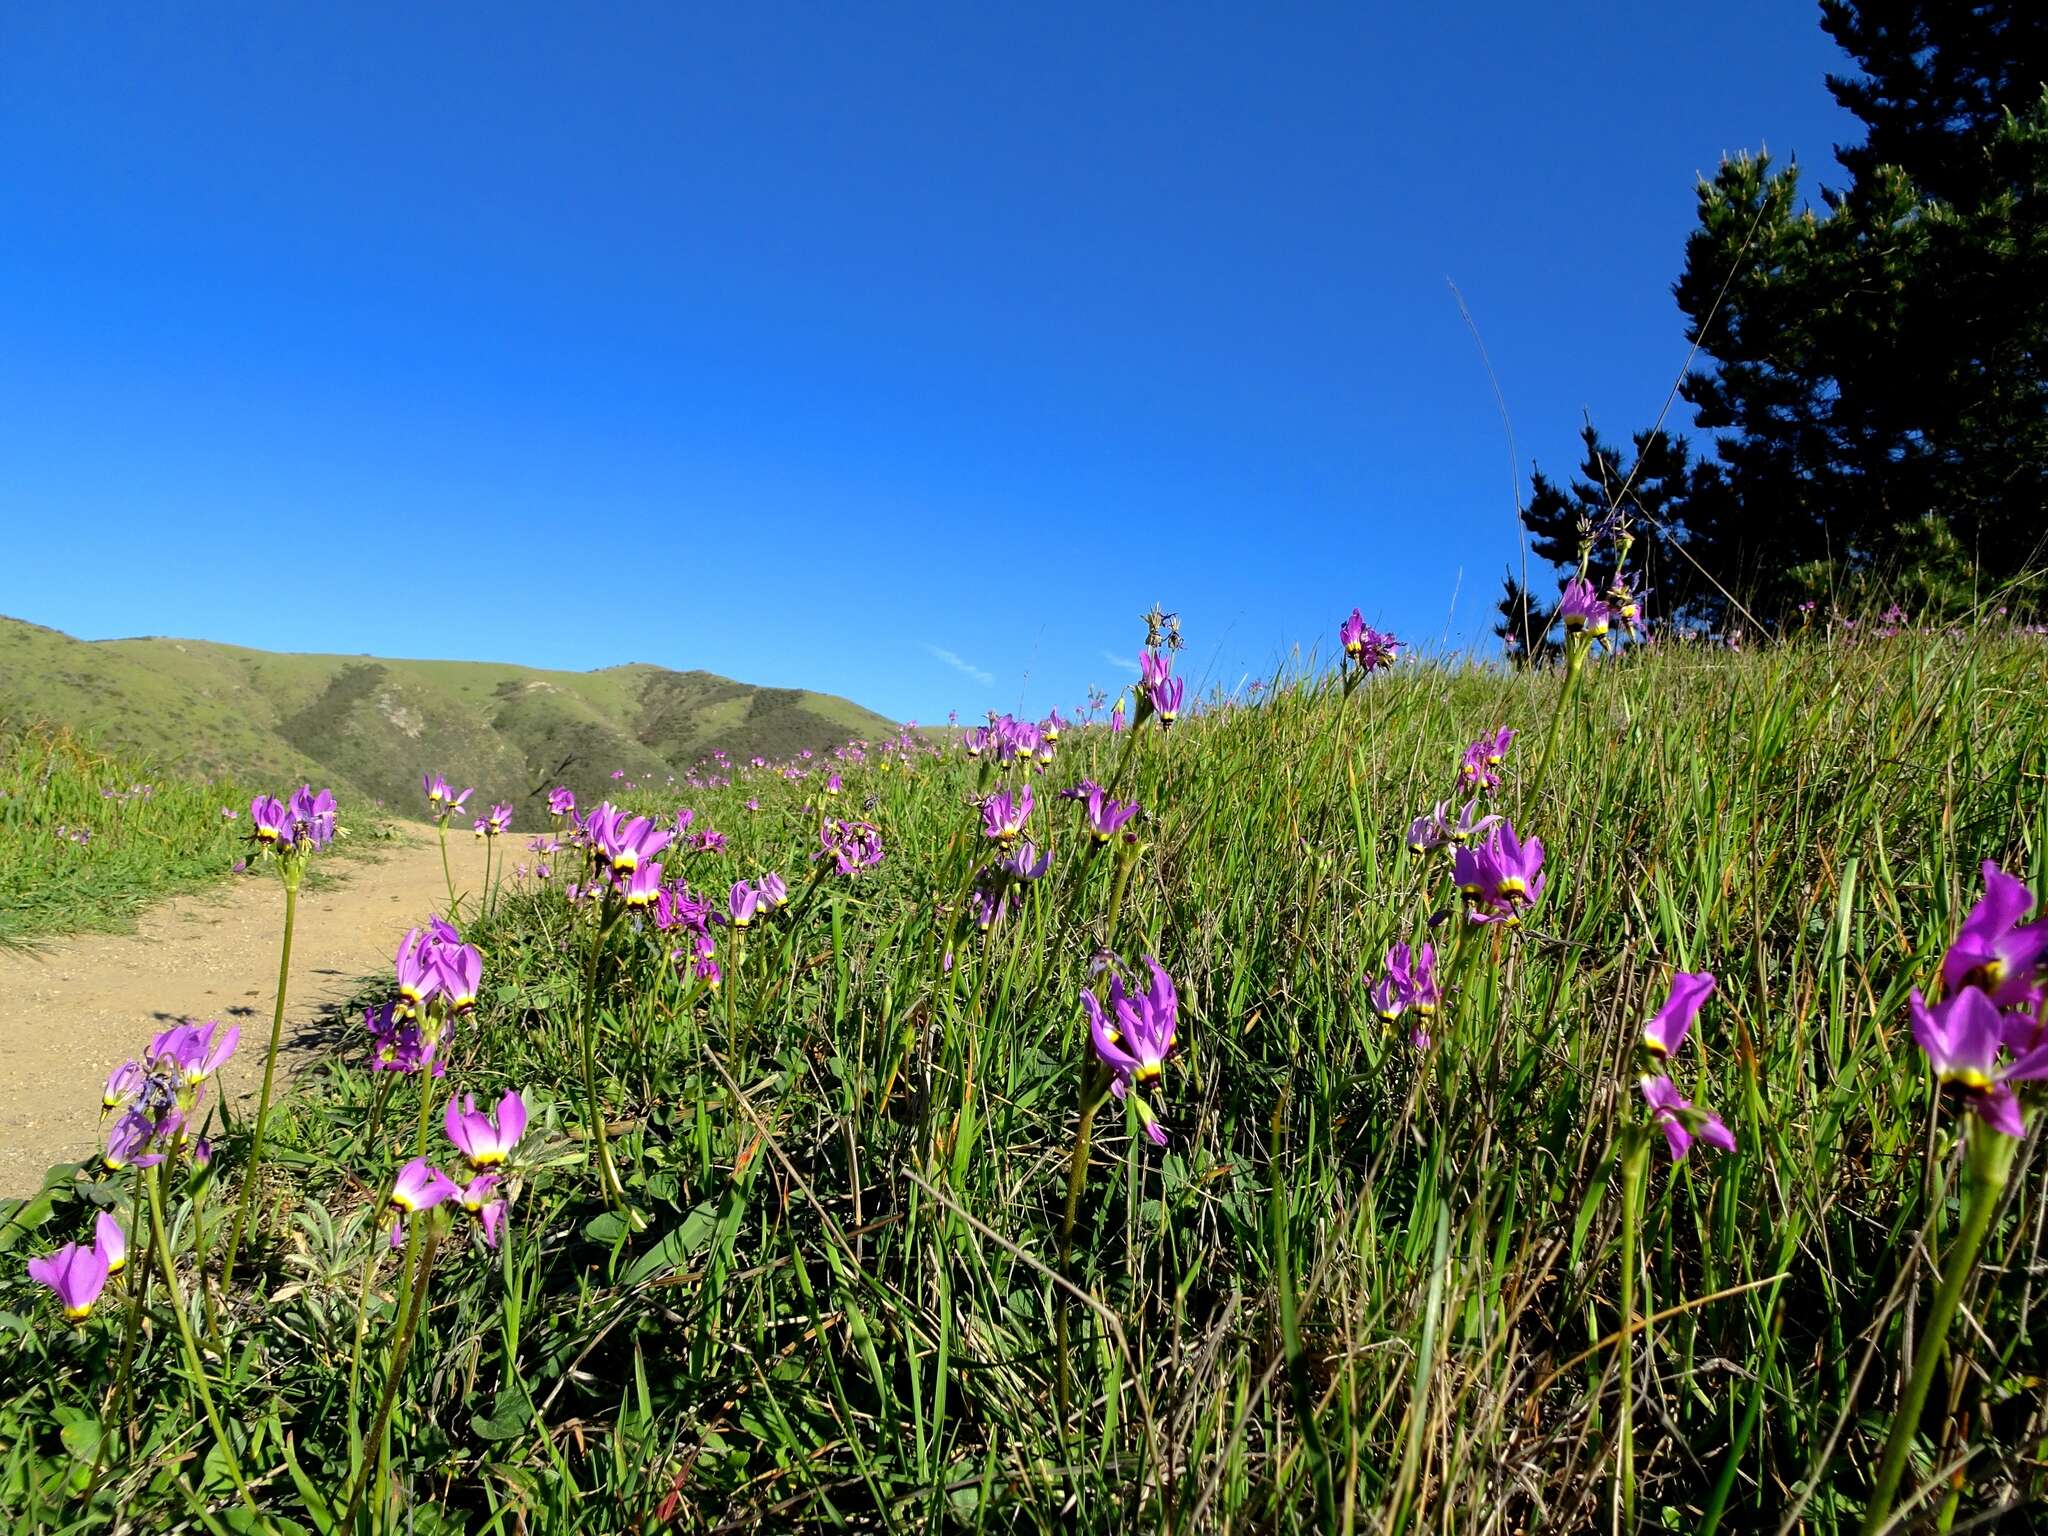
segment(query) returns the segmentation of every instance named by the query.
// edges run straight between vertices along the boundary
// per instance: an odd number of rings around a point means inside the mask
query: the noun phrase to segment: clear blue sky
[[[1614,437],[1652,421],[1685,354],[1671,295],[1699,172],[1763,144],[1825,175],[1852,130],[1821,82],[1842,60],[1799,0],[1621,6],[888,5],[14,5],[0,27],[0,611],[93,638],[159,632],[282,649],[489,658],[580,669],[639,659],[843,693],[899,718],[1074,703],[1090,682],[1117,684],[1154,598],[1184,615],[1187,672],[1228,684],[1330,634],[1352,604],[1414,642],[1476,642],[1515,550],[1506,446],[1489,384],[1444,279],[1469,301],[1506,394],[1523,459],[1568,471],[1584,408]]]

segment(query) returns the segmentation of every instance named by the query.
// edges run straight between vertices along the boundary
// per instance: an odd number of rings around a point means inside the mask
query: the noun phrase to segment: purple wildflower
[[[1502,781],[1498,771],[1516,734],[1511,728],[1501,727],[1493,735],[1480,738],[1469,745],[1461,758],[1459,770],[1460,783],[1469,791],[1478,792],[1497,789]]]
[[[1020,836],[1033,807],[1033,792],[1028,784],[1013,794],[1005,789],[989,795],[982,805],[985,835],[1007,844]]]
[[[250,812],[252,833],[259,843],[275,847],[290,846],[294,837],[291,813],[285,804],[274,797],[266,794],[257,796],[251,801]]]
[[[1965,1093],[1968,1108],[1993,1129],[2016,1138],[2025,1133],[2021,1109],[2009,1085],[2011,1081],[2048,1079],[2048,1044],[2037,1045],[2007,1064],[1998,1059],[2006,1042],[2007,1022],[1989,995],[1976,986],[1965,986],[1931,1008],[1916,988],[1908,995],[1913,1034],[1942,1083],[1955,1085]]]
[[[108,1257],[98,1246],[69,1243],[46,1256],[28,1262],[27,1272],[31,1280],[50,1289],[56,1296],[66,1318],[80,1323],[90,1312],[102,1293],[110,1272]]]
[[[96,1215],[94,1248],[105,1258],[109,1276],[120,1273],[127,1263],[127,1236],[119,1221],[110,1212],[102,1211]],[[201,1161],[195,1153],[195,1161]]]
[[[1121,802],[1109,797],[1101,787],[1096,786],[1091,789],[1086,801],[1086,823],[1093,841],[1096,845],[1107,844],[1141,809],[1136,801]]]
[[[1643,1029],[1642,1047],[1652,1057],[1661,1061],[1677,1051],[1704,1002],[1715,991],[1716,979],[1711,973],[1689,973],[1681,971],[1675,973],[1667,1000]]]
[[[870,823],[826,818],[820,829],[821,851],[812,858],[832,858],[840,874],[850,875],[860,869],[877,865],[883,860],[883,850],[879,830]]]
[[[458,1186],[444,1173],[428,1164],[424,1157],[415,1157],[401,1168],[393,1183],[390,1202],[396,1214],[390,1237],[391,1246],[398,1247],[401,1240],[404,1218],[437,1206],[458,1193]]]
[[[1184,679],[1176,677],[1161,680],[1152,690],[1151,699],[1163,726],[1171,726],[1176,720],[1184,697]]]
[[[239,1041],[239,1025],[231,1026],[223,1033],[217,1020],[198,1023],[188,1021],[159,1033],[152,1041],[149,1052],[150,1062],[176,1070],[188,1087],[204,1082],[231,1056]]]
[[[298,840],[316,849],[325,849],[332,840],[336,827],[336,802],[331,790],[323,789],[316,794],[307,783],[292,794],[287,807],[292,823],[292,830]]]
[[[506,1162],[524,1135],[528,1121],[528,1110],[518,1090],[508,1090],[501,1098],[494,1114],[477,1112],[472,1094],[462,1094],[460,1103],[451,1095],[444,1116],[444,1125],[449,1141],[463,1153],[473,1169],[483,1169]]]
[[[1364,622],[1360,609],[1354,608],[1350,616],[1340,627],[1339,635],[1348,663],[1356,666],[1361,675],[1391,666],[1396,659],[1401,644],[1393,635],[1380,633]]]
[[[1680,1095],[1669,1076],[1645,1076],[1641,1080],[1641,1091],[1655,1121],[1664,1132],[1672,1159],[1678,1161],[1685,1159],[1695,1139],[1728,1152],[1736,1151],[1735,1137],[1723,1121],[1710,1110],[1696,1106]]]
[[[495,1250],[498,1244],[498,1229],[507,1211],[508,1201],[498,1192],[501,1184],[501,1175],[492,1172],[477,1174],[467,1186],[458,1189],[456,1197],[465,1210],[477,1217],[486,1246]]]
[[[2029,1009],[2040,1003],[2048,982],[2048,916],[2024,922],[2037,906],[2032,891],[2020,880],[2001,871],[1995,862],[1986,860],[1982,866],[1986,893],[1970,910],[1942,962],[1941,977],[1944,989],[1951,993],[1962,987],[1979,987],[2002,1009]]]
[[[1111,975],[1108,1015],[1090,990],[1082,991],[1082,1002],[1088,1017],[1092,1043],[1099,1058],[1112,1071],[1112,1091],[1120,1100],[1128,1097],[1137,1105],[1147,1136],[1158,1145],[1165,1145],[1168,1133],[1136,1090],[1162,1075],[1164,1062],[1177,1039],[1177,995],[1172,982],[1154,957],[1147,955],[1144,962],[1153,980],[1146,992],[1128,992],[1120,976]]]
[[[750,924],[760,905],[760,895],[754,886],[743,880],[733,883],[730,891],[728,920],[733,927],[743,930]]]
[[[1411,852],[1419,856],[1435,851],[1452,839],[1448,811],[1448,802],[1439,802],[1431,811],[1415,818],[1410,824],[1406,837],[1406,843]]]
[[[396,988],[399,995],[398,1016],[403,1017],[417,1012],[436,994],[444,988],[444,977],[437,961],[439,941],[430,939],[427,929],[413,928],[404,935],[394,958]]]
[[[1610,612],[1590,582],[1582,577],[1573,577],[1563,590],[1558,609],[1558,617],[1569,635],[1583,631],[1595,637],[1606,634],[1610,621]]]
[[[1482,923],[1505,922],[1514,927],[1526,910],[1540,900],[1545,885],[1543,844],[1533,836],[1523,843],[1511,823],[1505,822],[1491,830],[1481,845],[1456,849],[1452,877],[1466,899],[1471,920]]]

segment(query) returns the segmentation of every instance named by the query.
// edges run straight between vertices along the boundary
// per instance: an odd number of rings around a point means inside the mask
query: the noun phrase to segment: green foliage
[[[974,801],[991,771],[960,756],[845,765],[844,807],[879,824],[889,852],[879,868],[807,882],[819,781],[763,780],[689,797],[730,846],[666,857],[703,891],[777,867],[797,894],[789,911],[718,940],[729,979],[710,993],[669,961],[670,937],[629,918],[597,964],[598,1072],[629,1210],[608,1209],[588,1153],[576,1030],[592,924],[552,883],[518,882],[468,934],[486,953],[485,997],[436,1093],[523,1090],[534,1108],[498,1253],[460,1216],[433,1264],[431,1299],[393,1395],[390,1486],[366,1498],[355,1529],[617,1531],[765,1528],[1359,1531],[1608,1529],[1615,1500],[1620,1140],[1642,1122],[1632,1052],[1675,967],[1713,970],[1721,983],[1672,1074],[1736,1128],[1738,1152],[1650,1162],[1637,1231],[1634,1471],[1647,1526],[1722,1531],[1854,1529],[1915,1308],[1900,1306],[1953,1231],[1958,1107],[1936,1096],[1903,1016],[1995,857],[2040,888],[2048,863],[2039,638],[1981,633],[1727,653],[1671,644],[1591,666],[1540,795],[1526,781],[1560,688],[1556,674],[1413,666],[1345,692],[1331,679],[1278,679],[1263,699],[1124,737],[1070,730],[1032,822],[1054,868],[1011,919],[942,963],[951,908],[982,842]],[[343,1530],[401,1299],[377,1204],[383,1178],[419,1144],[421,1083],[368,1074],[348,1038],[280,1111],[246,1292],[202,1305],[188,1256],[218,1244],[223,1197],[175,1201],[173,1244],[238,1461],[280,1529]],[[0,1278],[0,1507],[19,1530],[212,1520],[245,1529],[153,1289],[125,1409],[114,1391],[128,1291],[70,1331],[9,1261]],[[1963,1300],[1962,1367],[1934,1398],[1908,1487],[1956,1465],[1955,1526],[2042,1496],[2044,1335],[2026,1327],[2042,1217],[2037,1139],[2027,1144]],[[1549,845],[1549,888],[1520,931],[1466,928],[1428,1052],[1381,1024],[1367,995],[1390,941],[1421,937],[1442,877],[1406,850],[1407,818],[1448,792],[1463,744],[1501,721],[1521,730],[1498,806]],[[1114,1100],[1099,1115],[1074,1256],[1074,1419],[1053,1410],[1053,1270],[1085,1048],[1078,997],[1099,946],[1160,956],[1180,988],[1182,1037],[1153,1096],[1172,1138],[1156,1149]],[[1112,777],[1127,743],[1144,845],[1112,933],[1112,858],[1093,857],[1056,785]],[[80,1236],[97,1200],[128,1208],[127,1181],[89,1171],[50,1194],[10,1254]],[[433,1099],[423,1125],[429,1154],[452,1167]],[[241,1146],[230,1133],[212,1175],[231,1188]]]
[[[1562,487],[1535,467],[1522,520],[1529,533],[1529,554],[1553,567],[1577,571],[1582,547],[1592,545],[1586,575],[1603,594],[1622,573],[1611,542],[1595,540],[1594,533],[1613,507],[1625,508],[1636,536],[1626,574],[1649,615],[1671,615],[1692,607],[1701,582],[1693,566],[1676,552],[1694,468],[1688,443],[1660,430],[1635,433],[1628,461],[1587,422],[1580,435],[1586,449],[1576,478]],[[1510,574],[1498,607],[1502,620],[1494,632],[1520,653],[1542,656],[1555,650],[1554,595],[1541,589],[1526,593],[1518,579]]]
[[[105,752],[63,729],[9,723],[0,716],[0,943],[13,943],[66,931],[121,926],[141,907],[171,892],[219,880],[231,869],[248,822],[222,818],[223,806],[246,812],[250,792],[232,785],[191,783],[136,755]]]
[[[1681,391],[1714,449],[1682,479],[1660,518],[1714,582],[1687,585],[1658,611],[1720,622],[1730,617],[1729,594],[1765,623],[1779,623],[1802,598],[1854,604],[1862,588],[1924,597],[1942,617],[1962,613],[1996,589],[2018,608],[2042,608],[2048,551],[2048,65],[2048,23],[2039,4],[1932,5],[1915,0],[1826,0],[1822,21],[1861,72],[1829,79],[1837,99],[1866,125],[1867,140],[1838,152],[1849,183],[1821,191],[1818,207],[1803,198],[1799,167],[1741,153],[1699,186],[1697,221],[1674,292],[1705,365],[1686,376]],[[1528,525],[1542,535],[1548,514],[1539,477]]]
[[[86,643],[38,626],[0,617],[0,714],[63,720],[108,742],[191,772],[332,785],[350,802],[411,815],[420,812],[419,772],[432,768],[461,785],[490,785],[495,796],[529,804],[562,782],[586,797],[610,788],[614,768],[637,782],[665,783],[713,752],[787,754],[893,730],[887,721],[842,699],[798,690],[754,688],[703,672],[679,673],[641,663],[576,674],[481,662],[446,662],[269,653],[207,642],[153,638]]]

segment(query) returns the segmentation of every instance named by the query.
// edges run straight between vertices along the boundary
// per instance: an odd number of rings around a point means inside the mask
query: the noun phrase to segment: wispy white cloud
[[[992,685],[995,680],[993,674],[969,662],[951,650],[925,642],[923,648],[927,654],[985,687]]]
[[[1136,660],[1129,656],[1116,653],[1104,648],[1099,653],[1103,661],[1110,665],[1130,674],[1137,674],[1140,670]]]

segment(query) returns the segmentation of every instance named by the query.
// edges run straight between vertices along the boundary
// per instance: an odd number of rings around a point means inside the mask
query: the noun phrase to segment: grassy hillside
[[[1984,1118],[1989,1079],[1941,1087],[1910,1022],[1916,989],[1946,1008],[1996,978],[1943,966],[1994,860],[2039,893],[2048,873],[2041,639],[1983,633],[1816,639],[1740,653],[1671,643],[1594,663],[1575,692],[1557,674],[1411,664],[1347,690],[1331,675],[1281,679],[1257,701],[1121,732],[1074,727],[1050,764],[913,748],[846,759],[841,799],[768,773],[687,799],[727,843],[663,848],[665,901],[628,916],[572,851],[460,919],[484,969],[478,1009],[447,1029],[448,1074],[373,1072],[363,1031],[298,1078],[256,1177],[246,1128],[217,1133],[208,1173],[140,1181],[93,1163],[0,1223],[0,1520],[22,1531],[129,1522],[331,1532],[836,1530],[1331,1533],[2023,1531],[2048,1494],[2041,1128],[2048,1082],[2020,1073],[2018,1138]],[[1409,819],[1442,799],[1506,817],[1548,852],[1512,926],[1442,850],[1414,852]],[[149,1234],[152,1189],[164,1215],[146,1289],[134,1264],[73,1329],[24,1263],[93,1236],[103,1208]],[[1112,1098],[1083,1002],[1146,973],[1156,955],[1178,996],[1119,1016],[1123,1044],[1164,1058]],[[496,1228],[452,1198],[406,1219],[395,1250],[383,1194],[414,1157],[511,1202]],[[492,1107],[512,1088],[532,1114],[494,1174],[446,1132],[448,1101]],[[1042,881],[1004,880],[980,800],[1030,784]],[[818,861],[821,804],[871,819],[885,854],[855,871]],[[1143,808],[1103,847],[1057,790],[1090,778]],[[1431,943],[1431,1011],[1384,1019],[1397,945]],[[789,877],[786,908],[708,924],[675,883],[742,914],[727,892],[771,869]],[[1683,1042],[1646,1032],[1683,970],[1716,980]],[[1651,1077],[1700,1107],[1683,1162],[1644,1090]],[[263,1191],[239,1268],[221,1262],[243,1188]],[[1900,1524],[1875,1474],[1887,1442],[1909,1452]],[[1483,778],[1460,755],[1503,725],[1520,733]],[[967,892],[1004,892],[1006,913],[977,935]],[[2015,1009],[2048,975],[2038,956],[2010,966]],[[625,798],[665,821],[681,796],[647,784]],[[2041,1033],[2023,1009],[2006,1017],[2014,1057]],[[1992,929],[2039,910],[2028,893]]]
[[[0,727],[0,947],[65,931],[122,925],[146,904],[166,894],[224,877],[245,849],[246,819],[223,817],[222,806],[246,807],[250,789],[231,782],[201,783],[167,774],[145,758],[96,750],[63,729]]]
[[[262,780],[306,779],[332,784],[346,796],[406,813],[417,805],[419,772],[430,768],[491,795],[529,799],[564,781],[586,798],[622,768],[631,780],[660,783],[721,749],[736,757],[785,755],[891,731],[890,722],[841,698],[798,690],[756,687],[700,671],[680,672],[638,663],[587,673],[547,671],[508,664],[272,653],[207,642],[155,637],[88,643],[39,626],[0,617],[0,719],[53,721],[185,771]]]

